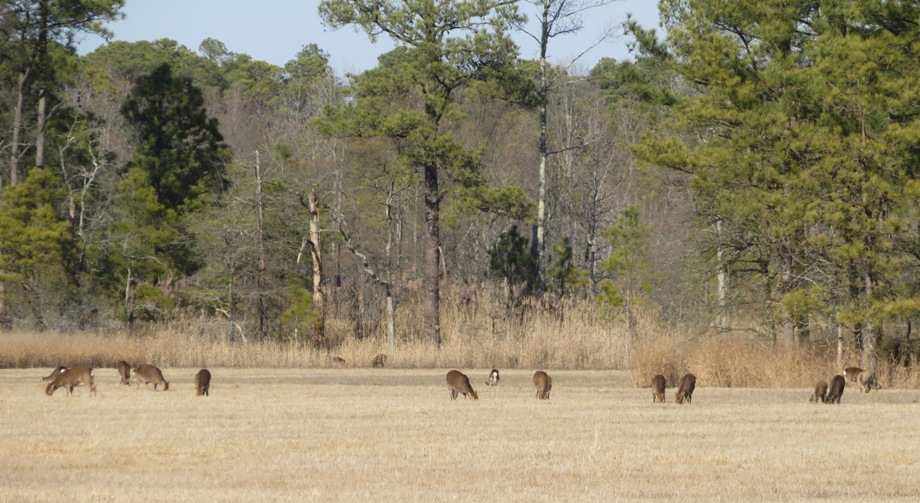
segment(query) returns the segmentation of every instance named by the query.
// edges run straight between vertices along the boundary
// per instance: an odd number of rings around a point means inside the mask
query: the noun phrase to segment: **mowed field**
[[[674,405],[672,388],[668,388],[666,404],[653,404],[650,389],[634,388],[625,372],[554,371],[551,401],[535,400],[529,371],[504,371],[498,388],[484,385],[489,369],[465,370],[481,399],[450,401],[444,378],[447,370],[357,369],[260,369],[212,368],[211,397],[196,397],[192,381],[197,368],[163,368],[172,389],[162,392],[119,385],[115,369],[97,369],[98,397],[79,387],[72,398],[62,388],[49,398],[40,379],[51,369],[0,370],[0,501],[523,501],[920,501],[920,390],[884,390],[866,395],[848,387],[840,405],[808,404],[809,389],[714,389],[699,381],[691,405]]]

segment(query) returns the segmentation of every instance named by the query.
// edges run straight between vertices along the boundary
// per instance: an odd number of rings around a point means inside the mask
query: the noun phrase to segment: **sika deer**
[[[67,369],[63,366],[59,366],[53,370],[48,376],[42,378],[42,381],[53,381],[59,375]]]
[[[863,369],[858,367],[849,367],[844,370],[842,374],[845,378],[845,383],[857,383],[858,375],[863,372]]]
[[[205,369],[201,369],[196,375],[194,380],[196,389],[196,396],[209,396],[209,387],[211,376],[209,370]]]
[[[675,395],[675,403],[682,404],[685,400],[688,404],[692,402],[692,395],[695,388],[696,378],[692,373],[685,374],[680,382],[678,390]]]
[[[499,382],[500,377],[499,375],[499,371],[496,369],[492,369],[491,373],[490,373],[488,381],[485,383],[489,386],[497,386]]]
[[[138,389],[142,381],[148,388],[150,383],[154,383],[154,391],[156,391],[159,384],[163,384],[163,391],[168,391],[169,387],[169,382],[165,380],[160,369],[152,365],[146,364],[141,364],[132,370],[132,376]]]
[[[842,375],[835,375],[832,379],[830,385],[825,401],[828,404],[839,404],[844,390],[846,386],[846,378]]]
[[[126,385],[130,385],[131,376],[130,365],[122,359],[121,361],[117,362],[116,366],[120,379],[120,383]]]
[[[533,382],[536,392],[536,398],[542,400],[548,400],[550,397],[550,393],[552,386],[552,379],[545,371],[536,371],[533,377]]]
[[[64,387],[68,388],[68,396],[72,396],[74,387],[85,385],[89,386],[91,394],[96,396],[96,387],[94,383],[94,370],[90,367],[77,367],[75,368],[67,369],[59,373],[55,379],[47,386],[45,391],[48,396],[53,395],[54,391],[59,388]]]
[[[809,401],[811,403],[825,402],[827,394],[828,386],[827,382],[823,380],[819,380],[817,383],[813,394]]]
[[[451,400],[455,400],[459,394],[462,394],[469,399],[478,400],[478,395],[472,388],[468,377],[464,374],[457,370],[452,370],[447,373],[446,377],[449,393]]]
[[[374,357],[372,364],[372,368],[381,368],[385,367],[387,362],[388,358],[386,354],[379,354]]]
[[[662,402],[660,403],[665,403],[665,399],[666,379],[662,374],[656,374],[652,379],[653,403]]]
[[[864,370],[858,374],[857,378],[857,382],[862,390],[866,393],[869,393],[871,389],[880,389],[875,372]]]

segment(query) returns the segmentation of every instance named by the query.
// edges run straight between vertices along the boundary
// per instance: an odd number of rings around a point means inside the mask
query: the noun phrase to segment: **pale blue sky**
[[[369,42],[366,34],[347,27],[332,31],[323,27],[317,13],[318,0],[126,0],[126,19],[107,26],[114,34],[113,40],[134,41],[170,38],[196,52],[203,39],[214,38],[224,43],[230,51],[249,55],[279,66],[293,58],[303,45],[314,43],[330,55],[333,68],[339,73],[359,72],[376,66],[378,55],[391,49],[393,45],[383,36],[375,45]],[[644,27],[658,27],[657,1],[651,0],[621,0],[591,11],[585,16],[584,29],[575,36],[558,37],[551,42],[549,60],[554,63],[566,63],[593,44],[609,23],[619,24],[629,11]],[[581,60],[585,69],[593,67],[600,58],[631,59],[621,30],[617,30],[617,37],[590,50]],[[534,58],[538,55],[536,43],[530,39],[517,36],[516,40],[524,58]],[[88,38],[81,43],[80,53],[89,52],[103,42],[97,38]],[[532,6],[524,2],[521,8],[533,18]]]

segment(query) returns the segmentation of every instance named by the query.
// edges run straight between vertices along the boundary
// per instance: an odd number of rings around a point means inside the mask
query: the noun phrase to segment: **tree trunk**
[[[21,140],[22,120],[24,102],[25,84],[28,76],[28,72],[24,72],[19,75],[17,86],[17,99],[13,119],[12,129],[10,165],[10,185],[18,185],[18,173],[19,161],[21,154]]]
[[[37,123],[37,130],[35,146],[35,166],[38,168],[43,168],[45,163],[45,143],[46,136],[45,132],[46,126],[46,103],[47,101],[45,89],[40,89],[39,93]]]
[[[549,37],[548,10],[546,5],[543,11],[540,54],[540,87],[538,91],[540,100],[539,109],[539,168],[537,221],[535,227],[535,243],[533,247],[536,289],[539,296],[545,289],[545,228],[547,161],[548,157],[547,134],[547,107],[546,102],[549,92],[546,55]]]
[[[876,373],[878,361],[876,331],[874,324],[871,320],[867,319],[862,328],[862,348],[860,362],[861,367]],[[863,277],[864,285],[864,294],[867,301],[871,302],[874,294],[874,280],[871,273],[866,272]]]
[[[425,169],[425,203],[427,231],[424,270],[424,278],[425,302],[423,315],[425,340],[430,344],[439,348],[441,343],[440,322],[440,253],[439,212],[440,198],[437,166],[427,165]]]
[[[839,323],[835,322],[836,326],[837,353],[837,369],[844,370],[843,363],[843,328]]]
[[[795,337],[794,322],[791,313],[786,313],[783,319],[783,350],[787,352],[791,351],[795,346]],[[791,281],[791,258],[785,253],[783,253],[782,262],[782,293],[788,292],[788,286]]]
[[[256,150],[255,155],[256,159],[255,166],[257,186],[256,191],[257,228],[258,250],[259,255],[258,262],[257,293],[258,314],[259,318],[259,335],[261,339],[265,339],[267,330],[266,328],[267,310],[264,299],[264,276],[266,271],[264,245],[263,211],[262,198],[262,178],[260,164],[259,152]]]
[[[722,235],[722,229],[721,220],[716,222],[716,228],[718,245],[717,254],[717,263],[718,270],[717,274],[718,292],[718,322],[720,331],[727,331],[729,326],[727,312],[727,279],[726,266],[724,262],[724,251],[721,243]]]
[[[311,252],[313,267],[313,303],[314,309],[317,314],[317,319],[314,323],[312,336],[314,348],[319,349],[325,347],[325,299],[322,284],[323,277],[319,229],[319,208],[315,189],[310,192],[309,197]]]
[[[391,350],[395,350],[395,306],[391,287],[388,283],[386,287],[386,306],[388,343]]]

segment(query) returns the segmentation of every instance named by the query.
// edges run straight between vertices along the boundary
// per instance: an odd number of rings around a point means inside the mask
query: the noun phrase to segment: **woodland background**
[[[520,59],[507,34],[522,27],[521,13],[543,21],[534,37],[547,49],[556,37],[578,35],[580,19],[597,1],[450,2],[326,0],[318,12],[329,26],[360,26],[368,36],[391,36],[399,46],[366,72],[340,78],[321,49],[308,44],[281,68],[232,51],[213,38],[192,49],[168,40],[111,43],[81,57],[72,42],[80,32],[105,33],[104,22],[118,18],[124,1],[1,0],[0,8],[0,149],[0,326],[6,331],[142,340],[165,330],[189,343],[219,344],[230,354],[261,343],[328,353],[351,347],[356,359],[367,359],[380,348],[418,348],[406,365],[557,366],[576,368],[674,367],[691,343],[716,353],[737,346],[748,359],[777,358],[796,368],[804,361],[906,370],[919,350],[911,325],[920,310],[920,157],[920,7],[910,2],[779,2],[660,1],[663,31],[654,34],[628,21],[622,26],[636,49],[633,61],[603,60],[592,68]],[[13,355],[3,365],[47,364]],[[442,361],[437,353],[453,347],[458,360]]]

